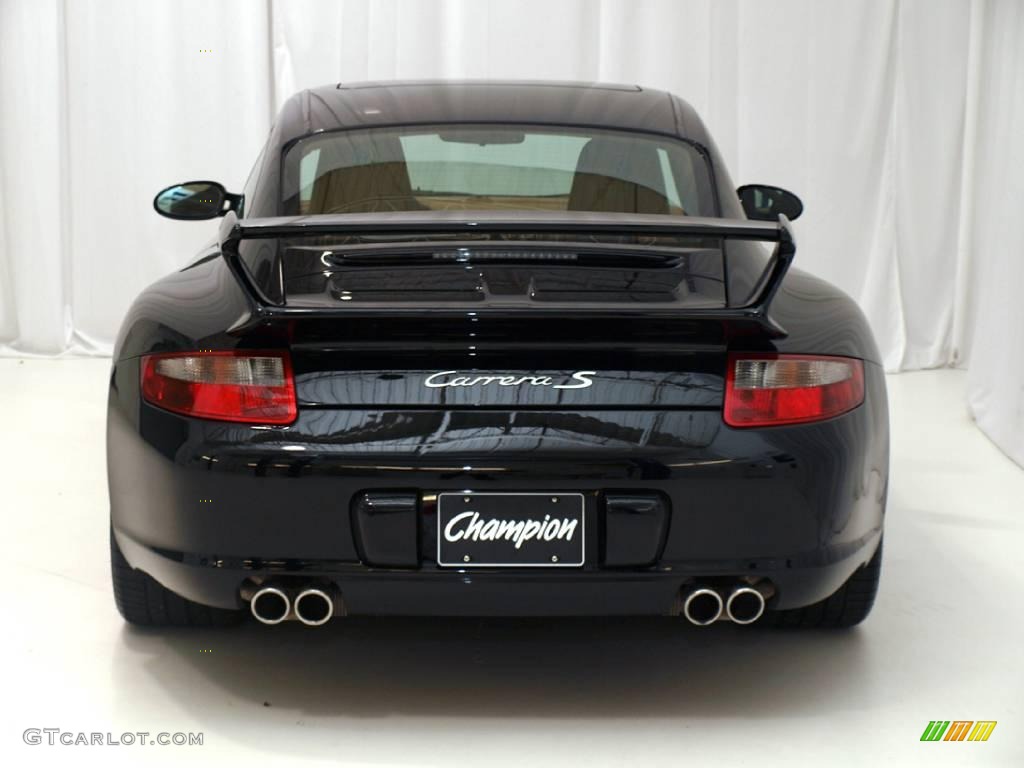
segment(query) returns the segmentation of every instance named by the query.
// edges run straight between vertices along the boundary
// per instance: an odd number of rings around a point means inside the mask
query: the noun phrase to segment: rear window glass
[[[638,133],[566,127],[510,125],[440,125],[341,131],[308,137],[291,146],[284,157],[282,214],[326,214],[429,210],[472,211],[516,210],[537,211],[585,211],[708,216],[716,215],[707,163],[703,155],[688,142]]]

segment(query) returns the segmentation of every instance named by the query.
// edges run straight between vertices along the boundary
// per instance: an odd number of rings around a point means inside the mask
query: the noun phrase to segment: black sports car
[[[492,615],[683,615],[693,624],[774,622],[794,626],[850,626],[869,614],[877,588],[888,471],[886,384],[869,327],[852,299],[820,279],[790,268],[796,249],[791,225],[803,206],[791,192],[758,184],[735,190],[714,143],[693,108],[673,95],[631,85],[503,82],[399,83],[334,85],[301,92],[287,101],[242,193],[230,194],[214,181],[189,182],[167,188],[153,202],[159,214],[182,219],[224,218],[217,239],[189,266],[147,288],[133,304],[117,341],[109,390],[108,441],[113,583],[118,608],[130,623],[165,625],[221,624],[252,614],[267,625],[293,618],[314,626],[347,614]]]

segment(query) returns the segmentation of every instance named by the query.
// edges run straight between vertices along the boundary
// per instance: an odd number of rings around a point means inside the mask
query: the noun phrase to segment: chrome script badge
[[[596,375],[596,371],[578,371],[571,374],[568,379],[557,382],[552,376],[544,375],[496,374],[481,375],[477,374],[462,374],[454,370],[436,372],[425,379],[424,383],[428,388],[466,387],[494,385],[507,387],[524,385],[550,387],[554,389],[577,389],[590,387],[593,383],[591,377]]]

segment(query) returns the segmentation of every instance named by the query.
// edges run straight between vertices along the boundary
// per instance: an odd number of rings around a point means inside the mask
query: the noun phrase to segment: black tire
[[[870,613],[874,604],[879,584],[882,556],[882,546],[881,541],[876,552],[868,563],[856,571],[841,588],[828,598],[818,603],[799,609],[766,612],[763,621],[766,625],[787,628],[843,628],[855,626],[864,620]]]
[[[115,603],[119,612],[126,621],[134,625],[162,627],[176,626],[189,627],[217,627],[232,626],[241,622],[245,615],[242,611],[222,609],[203,605],[186,599],[165,588],[147,574],[132,568],[125,559],[111,530],[110,537],[111,569]]]

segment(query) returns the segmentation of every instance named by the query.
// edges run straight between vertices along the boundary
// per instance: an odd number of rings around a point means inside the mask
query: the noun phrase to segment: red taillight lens
[[[834,417],[857,407],[864,399],[863,362],[857,359],[838,357],[752,353],[729,355],[724,412],[724,421],[732,427],[750,427],[805,423]]]
[[[141,387],[143,398],[151,404],[170,411],[194,417],[248,423],[273,424],[288,424],[296,419],[297,409],[290,359],[287,354],[240,351],[213,351],[162,354],[146,356],[142,359]]]

